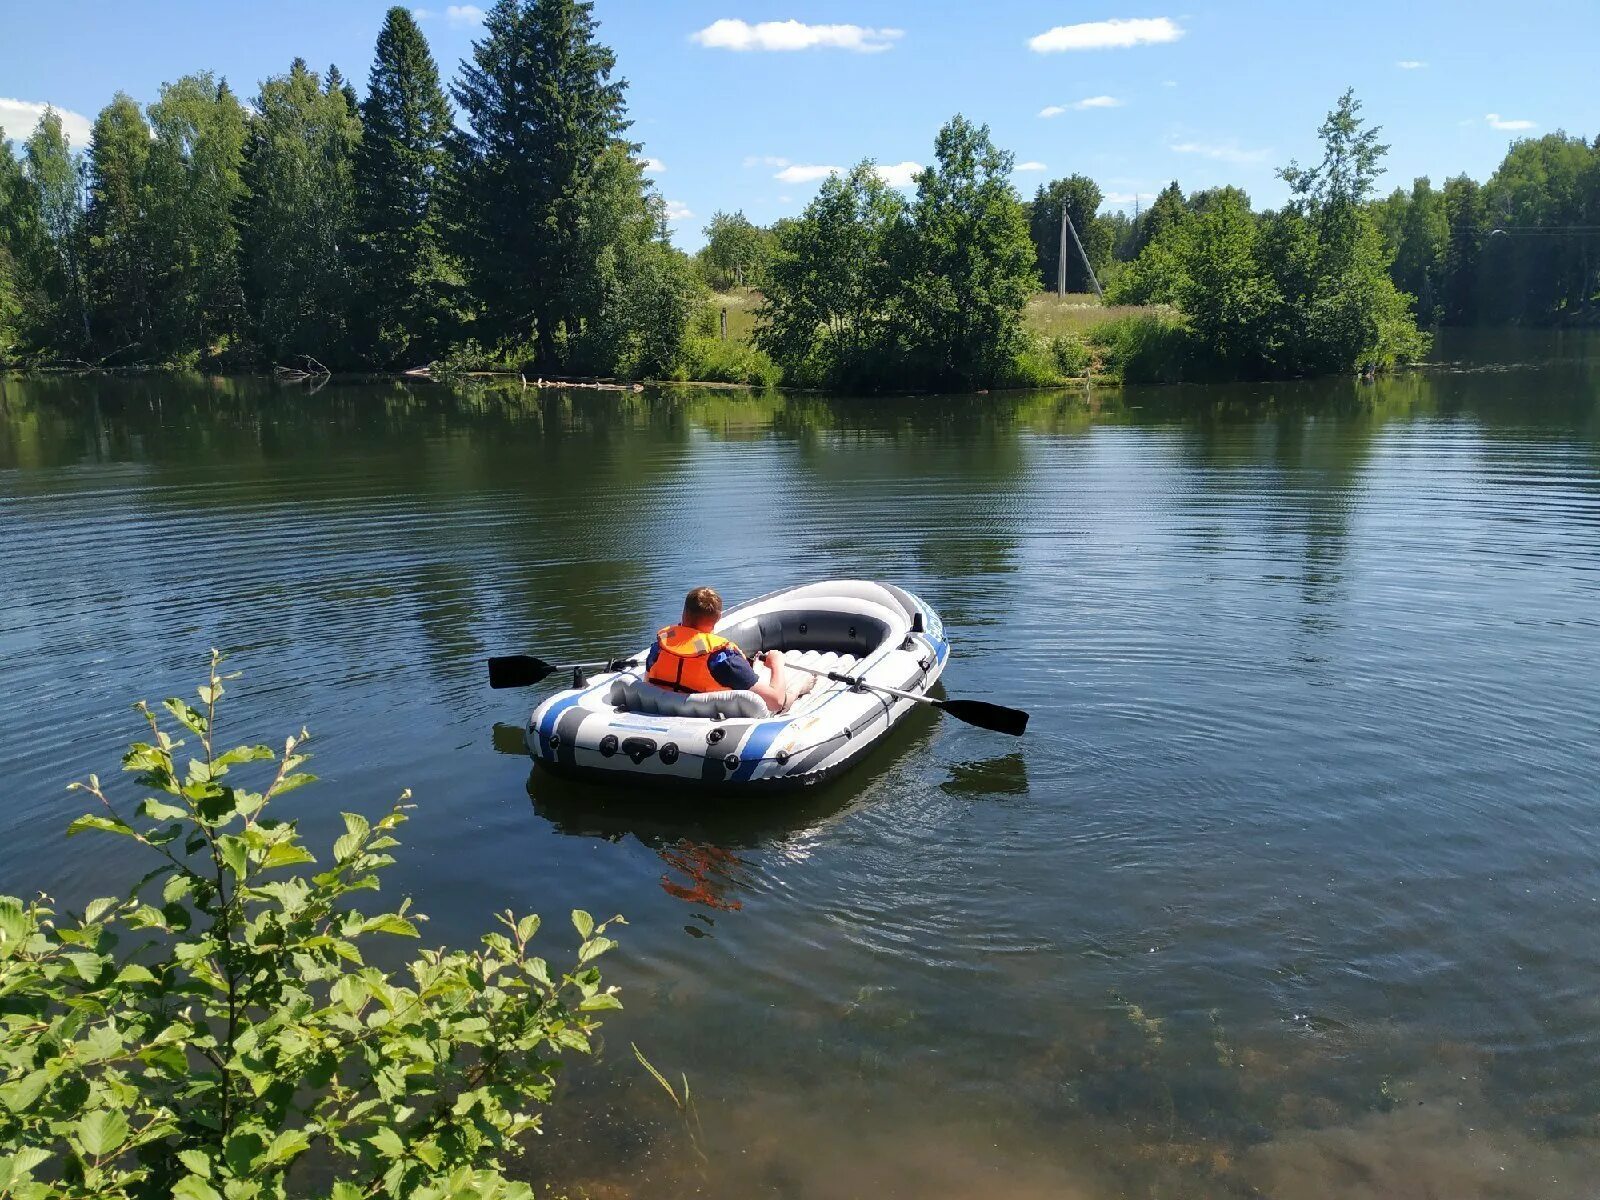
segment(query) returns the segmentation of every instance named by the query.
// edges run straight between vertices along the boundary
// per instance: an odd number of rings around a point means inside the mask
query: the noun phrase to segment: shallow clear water
[[[434,940],[471,938],[503,907],[544,912],[552,951],[573,905],[630,919],[608,975],[625,990],[598,1061],[578,1067],[528,1170],[597,1195],[680,1196],[1588,1196],[1600,1185],[1600,339],[1501,335],[1447,340],[1435,369],[1378,382],[870,401],[686,393],[627,395],[334,384],[314,394],[261,381],[0,381],[0,889],[83,898],[131,875],[116,846],[59,836],[81,804],[61,786],[93,769],[112,777],[119,747],[138,732],[129,702],[191,689],[213,644],[245,672],[229,719],[241,740],[312,727],[323,784],[292,797],[316,843],[331,838],[339,807],[377,810],[407,786],[420,804],[390,886],[416,895]],[[893,579],[933,602],[955,638],[947,690],[1030,708],[1034,721],[1022,742],[932,718],[911,719],[865,766],[820,792],[711,809],[531,779],[514,731],[535,697],[487,689],[482,658],[523,649],[551,658],[634,649],[702,581],[731,598],[838,574]],[[629,1041],[693,1089],[698,1124],[686,1124],[633,1059]]]

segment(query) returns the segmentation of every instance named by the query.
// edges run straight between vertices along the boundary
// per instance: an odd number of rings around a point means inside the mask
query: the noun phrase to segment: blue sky
[[[633,131],[673,212],[677,241],[692,250],[713,210],[741,208],[759,223],[801,210],[825,169],[873,156],[896,182],[929,158],[935,129],[955,111],[990,125],[997,142],[1017,155],[1019,189],[1075,171],[1095,177],[1113,205],[1127,208],[1175,177],[1186,190],[1223,183],[1244,185],[1259,207],[1283,199],[1272,170],[1292,157],[1315,158],[1315,128],[1343,88],[1353,85],[1392,146],[1385,189],[1419,174],[1488,176],[1513,138],[1555,130],[1600,135],[1600,1],[1532,0],[1511,7],[1472,0],[1357,0],[1293,3],[1235,0],[1194,7],[1112,0],[916,0],[595,0],[596,15],[628,81]],[[385,3],[374,0],[169,0],[139,4],[98,0],[0,0],[0,127],[24,136],[42,102],[89,119],[120,88],[148,103],[164,81],[207,67],[225,75],[245,97],[298,54],[319,68],[333,61],[363,89]],[[447,79],[479,30],[477,7],[425,0],[421,22]]]

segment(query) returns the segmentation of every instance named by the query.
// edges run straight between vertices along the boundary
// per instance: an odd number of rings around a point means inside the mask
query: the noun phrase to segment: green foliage
[[[1015,159],[994,146],[987,126],[975,126],[959,114],[941,128],[935,142],[935,165],[920,172],[899,277],[907,326],[909,359],[924,384],[945,387],[990,386],[1005,374],[1022,348],[1022,316],[1026,301],[1037,285],[1035,257],[1024,209],[1009,181]]]
[[[32,135],[23,144],[23,173],[33,193],[38,222],[26,264],[37,283],[32,299],[36,307],[25,313],[30,327],[28,336],[35,344],[73,355],[86,351],[92,336],[84,266],[85,161],[82,152],[74,151],[64,133],[58,113],[47,107]]]
[[[1190,334],[1177,315],[1159,312],[1121,317],[1092,328],[1087,335],[1090,345],[1099,353],[1103,374],[1130,383],[1174,383],[1183,380],[1193,369],[1194,354]]]
[[[244,302],[240,281],[240,235],[238,215],[245,193],[242,172],[247,113],[226,83],[204,72],[162,86],[159,101],[149,106],[147,115],[154,135],[148,161],[148,258],[152,265],[151,298],[152,357],[166,361],[186,361],[223,354],[244,329]]]
[[[506,349],[535,338],[538,366],[551,369],[562,365],[561,341],[576,336],[580,322],[591,313],[578,298],[594,294],[594,220],[597,215],[594,193],[615,194],[604,186],[594,187],[626,126],[622,81],[611,81],[615,54],[595,39],[595,25],[589,0],[498,0],[485,17],[484,31],[452,92],[470,128],[458,138],[459,186],[455,191],[454,218],[461,235],[460,248],[477,308],[477,335]],[[643,189],[635,169],[635,193]]]
[[[847,176],[830,176],[800,219],[780,226],[755,340],[792,382],[862,390],[917,387],[989,387],[1010,375],[1025,347],[1021,316],[1037,279],[1025,211],[1010,184],[1011,156],[996,149],[987,130],[957,116],[942,128],[936,140],[936,164],[917,175],[917,195],[910,205],[883,182],[870,161],[859,164]]]
[[[867,386],[880,381],[898,356],[897,327],[901,282],[897,264],[905,249],[907,213],[904,199],[880,179],[870,161],[856,165],[847,175],[830,175],[799,219],[779,226],[754,344],[781,366],[785,378],[799,385]]]
[[[1347,91],[1321,128],[1325,156],[1316,168],[1286,167],[1281,175],[1290,182],[1294,199],[1281,211],[1258,219],[1242,190],[1227,188],[1197,194],[1188,206],[1168,213],[1138,258],[1117,279],[1110,298],[1123,304],[1175,303],[1187,319],[1180,337],[1156,323],[1121,325],[1106,334],[1109,358],[1127,379],[1275,377],[1332,373],[1413,360],[1427,347],[1411,313],[1412,297],[1397,288],[1389,273],[1390,255],[1365,199],[1382,167],[1376,129],[1363,128],[1356,99]]]
[[[367,97],[361,107],[362,134],[355,162],[355,217],[359,248],[359,281],[363,292],[361,341],[368,360],[379,366],[432,359],[447,345],[454,324],[453,297],[459,285],[459,269],[445,254],[443,196],[452,166],[447,143],[451,129],[451,115],[428,44],[408,9],[396,6],[388,11],[377,41]]]
[[[1134,245],[1135,257],[1142,255],[1145,248],[1158,239],[1170,228],[1183,222],[1190,213],[1179,185],[1175,179],[1159,192],[1150,208],[1143,213],[1135,226]]]
[[[271,359],[305,355],[337,362],[349,353],[351,308],[356,303],[354,261],[354,154],[360,138],[360,121],[341,82],[331,74],[325,83],[298,58],[287,74],[263,82],[250,123],[243,170],[246,189],[243,255],[245,296],[255,334]]]
[[[774,251],[774,236],[771,230],[761,228],[750,222],[741,211],[730,214],[718,211],[703,229],[708,242],[695,256],[696,265],[707,285],[716,290],[726,290],[736,287],[760,287],[764,284],[767,268]]]
[[[408,904],[368,914],[355,906],[362,893],[375,891],[409,807],[402,803],[376,821],[345,812],[343,833],[321,863],[303,843],[295,823],[267,815],[273,801],[309,782],[303,735],[287,739],[281,754],[257,744],[220,751],[213,740],[224,682],[215,658],[198,706],[174,698],[163,705],[169,725],[142,704],[151,740],[132,744],[123,764],[147,794],[129,814],[93,776],[78,787],[100,804],[68,829],[120,838],[154,867],[124,896],[93,899],[81,914],[58,913],[49,900],[0,897],[0,1130],[10,1156],[0,1163],[0,1193],[24,1200],[169,1197],[204,1200],[280,1197],[306,1191],[310,1171],[335,1200],[388,1197],[532,1197],[530,1188],[506,1180],[502,1168],[539,1124],[564,1056],[591,1052],[597,1014],[621,1006],[593,964],[616,944],[586,912],[571,914],[580,941],[575,965],[559,973],[530,949],[539,918],[504,914],[478,950],[421,950],[403,971],[387,971],[366,961],[382,937],[416,938],[421,917]],[[259,765],[266,782],[259,792],[235,781],[235,771]]]
[[[724,340],[712,333],[704,331],[693,331],[686,337],[678,363],[671,374],[672,378],[684,381],[733,383],[765,388],[777,386],[783,373],[764,352],[750,344],[735,340]]]
[[[107,354],[114,356],[143,347],[149,338],[149,283],[152,269],[148,260],[148,193],[147,170],[152,134],[137,103],[120,91],[95,120],[88,160],[89,196],[86,220],[90,306],[93,314],[92,323]]]

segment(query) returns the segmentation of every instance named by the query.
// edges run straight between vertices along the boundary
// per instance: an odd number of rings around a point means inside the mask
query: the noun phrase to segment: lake
[[[78,900],[118,889],[139,870],[111,840],[60,836],[84,804],[62,786],[94,770],[113,778],[120,748],[140,731],[131,701],[193,691],[213,644],[240,670],[222,738],[267,741],[309,725],[323,782],[282,802],[325,849],[345,807],[376,814],[409,786],[419,806],[385,890],[416,896],[430,942],[474,938],[501,908],[542,912],[552,956],[573,945],[568,908],[628,917],[606,974],[624,990],[596,1061],[576,1064],[526,1164],[533,1177],[597,1197],[1053,1197],[1594,1196],[1600,1173],[1600,336],[1457,335],[1441,340],[1434,367],[1378,381],[872,400],[687,391],[629,394],[336,383],[314,392],[265,380],[4,378],[0,406],[0,890]],[[595,657],[637,648],[700,582],[738,599],[829,575],[900,582],[939,608],[955,643],[946,689],[1031,710],[1021,742],[925,715],[909,720],[865,765],[821,791],[710,808],[531,776],[517,730],[539,694],[489,691],[485,656]],[[630,1041],[695,1098],[688,1121],[634,1060]]]

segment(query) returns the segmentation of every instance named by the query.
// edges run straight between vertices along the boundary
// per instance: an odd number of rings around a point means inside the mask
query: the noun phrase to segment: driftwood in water
[[[409,369],[402,373],[407,377],[444,382],[460,379],[476,379],[517,378],[522,386],[544,389],[578,389],[623,392],[643,391],[643,385],[593,377],[558,377],[547,379],[541,376],[530,381],[523,373],[512,370],[484,370],[448,371],[440,369],[439,364],[431,363],[425,366]]]
[[[300,355],[295,358],[304,365],[300,367],[293,367],[275,363],[273,370],[274,377],[285,382],[297,382],[326,381],[333,373],[323,364],[310,355]]]

